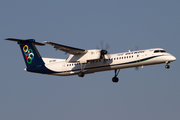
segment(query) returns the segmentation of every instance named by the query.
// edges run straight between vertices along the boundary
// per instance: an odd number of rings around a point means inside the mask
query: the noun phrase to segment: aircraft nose
[[[171,61],[175,61],[176,59],[177,58],[172,55],[171,57]]]

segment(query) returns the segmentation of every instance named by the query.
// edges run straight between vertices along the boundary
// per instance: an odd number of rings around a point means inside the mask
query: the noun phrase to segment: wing
[[[83,49],[76,48],[72,47],[59,44],[51,42],[45,41],[44,43],[54,46],[55,49],[58,50],[56,49],[63,51],[67,53],[72,54],[74,55],[87,53],[87,51]]]

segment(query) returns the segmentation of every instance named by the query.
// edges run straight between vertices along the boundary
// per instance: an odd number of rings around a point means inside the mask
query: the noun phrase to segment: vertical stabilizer
[[[35,45],[39,45],[41,46],[46,44],[35,42],[35,40],[33,39],[22,40],[18,39],[8,38],[9,39],[5,39],[8,40],[17,42],[20,46],[21,52],[22,50],[23,57],[25,61],[27,68],[28,69],[36,68],[36,67],[44,65],[44,62],[41,57]]]

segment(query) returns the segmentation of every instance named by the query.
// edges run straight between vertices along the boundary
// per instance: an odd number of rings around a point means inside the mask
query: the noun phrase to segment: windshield
[[[164,50],[155,50],[154,53],[166,53],[166,51]]]

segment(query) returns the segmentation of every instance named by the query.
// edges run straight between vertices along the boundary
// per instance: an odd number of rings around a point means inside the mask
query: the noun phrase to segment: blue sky
[[[104,120],[115,119],[137,120],[141,119],[152,120],[158,120],[160,119],[167,120],[171,119],[176,120],[180,120],[180,87],[179,60],[180,16],[180,0],[150,0],[152,1],[144,0],[90,0],[92,1],[85,0],[67,1],[63,0],[59,1],[55,0],[50,1],[46,0],[42,1],[33,0],[29,1],[17,0],[0,1],[0,35],[1,43],[0,52],[1,56],[0,91],[0,120],[7,120],[11,119],[16,120],[22,119],[29,120],[37,120],[41,119],[46,120],[52,119],[57,120],[61,119],[66,120],[77,120],[81,119],[92,120]],[[116,85],[111,80],[114,75],[114,71],[101,72],[87,75],[83,78],[76,76],[64,77],[52,76],[30,73],[24,71],[25,65],[19,47],[16,43],[3,40],[10,37],[15,38],[27,39],[32,38],[39,42],[48,41],[84,49],[93,49],[100,45],[101,40],[110,45],[109,53],[113,53],[124,52],[129,50],[133,50],[137,46],[141,49],[155,48],[158,47],[163,48],[177,58],[176,62],[170,63],[171,68],[168,70],[165,69],[165,64],[150,66],[135,71],[134,68],[126,69],[121,70],[118,76],[120,80]],[[52,46],[47,45],[42,47],[37,46],[39,51],[43,57],[67,58],[69,56],[60,51],[55,51]]]

